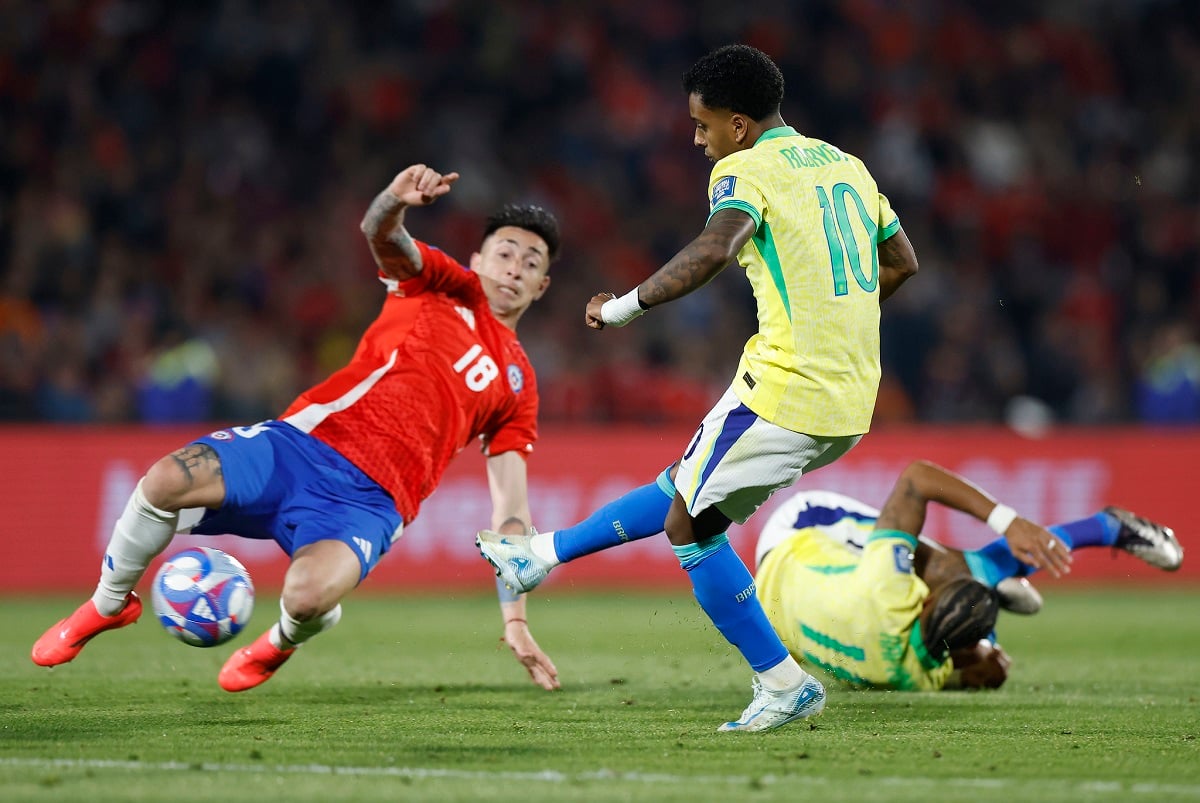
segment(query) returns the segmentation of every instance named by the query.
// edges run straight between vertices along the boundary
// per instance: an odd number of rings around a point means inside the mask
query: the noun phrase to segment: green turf
[[[73,663],[51,671],[34,667],[27,657],[31,641],[79,600],[0,599],[0,799],[15,800],[287,800],[810,800],[896,801],[901,800],[1200,800],[1200,692],[1195,661],[1200,657],[1200,592],[1051,591],[1044,612],[1030,619],[1003,615],[999,635],[1015,661],[1010,683],[997,693],[888,693],[831,688],[829,707],[814,729],[802,724],[767,734],[717,734],[715,725],[738,714],[749,698],[749,674],[684,592],[671,597],[622,594],[584,596],[552,591],[530,602],[536,635],[558,664],[565,690],[551,695],[532,686],[498,639],[496,603],[484,597],[351,597],[340,626],[312,641],[266,686],[236,696],[219,691],[214,677],[225,656],[268,625],[275,600],[262,599],[250,632],[226,646],[204,651],[176,643],[148,617],[135,627],[101,636]]]

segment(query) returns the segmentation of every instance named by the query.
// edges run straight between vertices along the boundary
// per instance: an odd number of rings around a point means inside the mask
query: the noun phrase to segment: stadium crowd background
[[[1193,0],[1022,0],[1001,4],[967,2],[628,0],[565,3],[415,0],[388,3],[280,2],[154,3],[134,0],[0,2],[0,421],[257,421],[279,412],[297,392],[343,362],[381,301],[357,223],[370,200],[401,167],[418,160],[464,174],[451,199],[409,217],[411,231],[465,261],[489,210],[507,199],[535,200],[554,210],[564,225],[564,253],[547,296],[522,322],[522,338],[539,372],[544,421],[695,422],[725,387],[754,320],[748,284],[729,270],[709,289],[602,336],[583,327],[583,305],[595,291],[627,291],[703,226],[708,163],[694,146],[678,76],[710,46],[743,40],[775,56],[789,79],[783,117],[793,126],[863,157],[896,208],[921,260],[922,274],[886,305],[883,325],[885,376],[876,421],[989,422],[1005,420],[1018,400],[1065,423],[1200,422],[1200,113],[1200,15]]]

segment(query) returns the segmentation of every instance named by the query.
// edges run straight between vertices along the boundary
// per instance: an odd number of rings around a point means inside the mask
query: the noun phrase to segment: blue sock
[[[1120,529],[1120,522],[1113,516],[1103,511],[1087,518],[1047,528],[1072,549],[1100,546],[1114,546]]]
[[[672,547],[691,580],[698,603],[725,638],[738,649],[756,672],[761,672],[778,664],[787,657],[787,650],[770,624],[754,592],[754,581],[745,565],[730,545],[726,536],[722,534],[698,544]]]
[[[992,586],[1005,577],[1022,577],[1032,575],[1036,570],[1013,555],[1005,538],[1001,537],[978,550],[964,553],[969,567],[975,577]],[[1120,522],[1109,514],[1102,512],[1087,518],[1047,528],[1072,551],[1081,548],[1114,545],[1120,529]]]
[[[603,506],[581,522],[569,528],[555,531],[553,537],[555,553],[564,562],[630,541],[642,539],[663,532],[666,516],[676,492],[666,471],[656,482],[642,486]]]
[[[1018,560],[1012,553],[1006,540],[1002,537],[977,550],[965,551],[963,555],[974,577],[992,588],[1001,580],[1008,577],[1023,577],[1031,572],[1032,568]]]

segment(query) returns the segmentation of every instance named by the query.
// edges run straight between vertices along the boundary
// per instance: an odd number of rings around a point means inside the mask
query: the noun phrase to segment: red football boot
[[[296,649],[280,650],[271,643],[269,630],[255,640],[251,645],[238,649],[226,662],[219,673],[218,680],[220,686],[226,691],[235,692],[247,690],[263,683],[271,677],[279,667],[289,659]]]
[[[31,655],[33,662],[41,666],[51,667],[72,661],[93,637],[105,631],[124,627],[137,621],[142,612],[142,603],[136,593],[130,592],[126,598],[126,604],[122,610],[113,616],[102,616],[90,599],[81,605],[76,611],[47,630],[34,644]]]

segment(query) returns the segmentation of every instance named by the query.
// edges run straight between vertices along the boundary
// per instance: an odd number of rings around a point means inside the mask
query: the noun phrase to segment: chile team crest
[[[507,367],[507,377],[511,388],[514,393],[520,393],[524,386],[524,377],[521,368],[515,364],[509,364]]]

